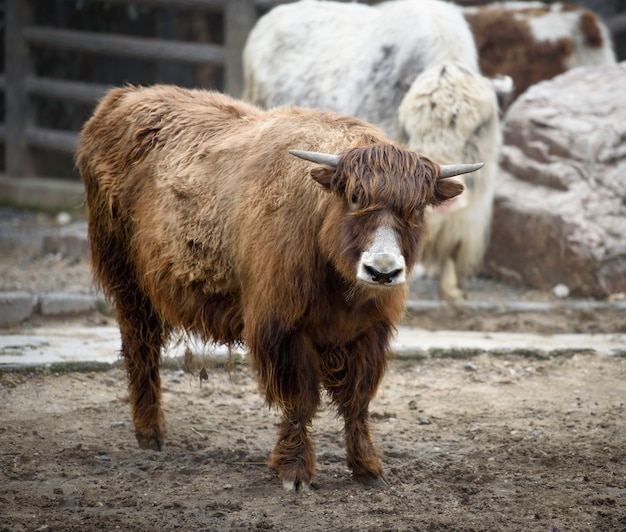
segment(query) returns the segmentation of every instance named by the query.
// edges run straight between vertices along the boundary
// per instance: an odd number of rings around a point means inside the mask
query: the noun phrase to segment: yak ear
[[[313,168],[310,173],[312,178],[318,183],[323,186],[327,190],[331,190],[332,177],[336,170],[336,168],[326,165],[321,165]]]
[[[444,202],[453,198],[463,193],[465,187],[462,181],[457,178],[452,177],[448,178],[439,178],[435,186],[435,190],[430,202],[431,205],[436,206],[440,205]]]
[[[493,78],[488,78],[496,94],[500,116],[502,116],[512,102],[515,87],[513,79],[507,75],[498,75]]]

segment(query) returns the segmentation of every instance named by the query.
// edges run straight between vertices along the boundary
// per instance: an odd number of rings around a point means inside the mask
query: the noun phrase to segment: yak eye
[[[358,197],[357,194],[352,194],[350,202],[350,207],[353,211],[354,210],[358,209],[359,205]]]

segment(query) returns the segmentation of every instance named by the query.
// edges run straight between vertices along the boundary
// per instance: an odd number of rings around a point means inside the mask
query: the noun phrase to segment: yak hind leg
[[[441,299],[454,302],[454,301],[459,302],[465,299],[466,295],[460,287],[455,262],[450,256],[443,261],[440,269],[439,288],[439,295]]]
[[[370,485],[387,485],[381,459],[372,441],[369,423],[369,404],[374,396],[385,371],[388,340],[391,327],[381,323],[381,330],[363,336],[346,348],[325,353],[323,369],[325,386],[344,419],[347,464],[352,470],[354,480]]]
[[[309,429],[320,402],[320,388],[317,363],[318,358],[317,353],[307,337],[296,331],[288,334],[280,334],[280,328],[275,324],[268,324],[264,330],[270,334],[258,334],[248,338],[253,365],[258,373],[261,387],[264,391],[267,402],[282,409],[282,420],[279,426],[278,440],[272,453],[269,466],[277,471],[286,490],[307,490],[316,471],[316,460],[314,444],[309,435]],[[276,339],[266,343],[268,338]]]
[[[122,342],[121,352],[126,365],[129,387],[129,396],[137,442],[142,449],[162,450],[164,437],[164,418],[161,405],[161,385],[159,369],[160,351],[166,340],[167,332],[162,321],[155,311],[148,297],[137,287],[126,287],[123,295],[115,299]]]

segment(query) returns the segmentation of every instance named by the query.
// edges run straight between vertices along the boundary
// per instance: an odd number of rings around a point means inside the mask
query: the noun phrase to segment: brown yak
[[[137,440],[142,448],[162,449],[164,433],[159,371],[160,352],[175,329],[183,329],[220,343],[245,343],[267,403],[281,408],[283,417],[270,465],[277,470],[286,488],[307,488],[315,472],[315,452],[308,431],[320,402],[320,389],[325,388],[345,421],[347,461],[356,479],[372,482],[382,478],[383,467],[369,435],[368,406],[384,373],[390,336],[403,312],[407,289],[406,278],[419,256],[424,236],[424,209],[460,194],[462,185],[448,176],[476,169],[477,164],[442,167],[426,158],[391,144],[380,130],[359,120],[333,113],[293,108],[267,111],[214,92],[159,86],[114,88],[105,96],[83,129],[76,160],[86,186],[92,265],[95,279],[114,306],[119,324]],[[326,153],[288,152],[294,148]]]

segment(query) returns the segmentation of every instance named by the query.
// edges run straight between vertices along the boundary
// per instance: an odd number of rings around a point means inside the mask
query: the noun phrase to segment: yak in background
[[[473,33],[478,51],[481,71],[488,76],[502,74],[510,76],[513,80],[514,90],[506,105],[508,105],[532,85],[544,80],[550,79],[570,69],[581,66],[613,64],[616,60],[609,30],[599,17],[591,10],[577,4],[509,1],[463,8],[463,13]]]

